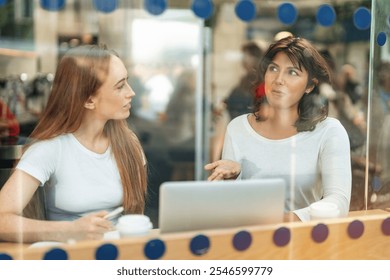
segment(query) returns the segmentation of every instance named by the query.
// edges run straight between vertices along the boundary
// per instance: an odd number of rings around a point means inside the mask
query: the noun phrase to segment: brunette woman
[[[351,168],[350,145],[346,131],[339,121],[327,116],[328,104],[319,93],[320,83],[330,83],[330,72],[324,59],[310,42],[302,38],[291,36],[280,40],[270,46],[260,63],[259,72],[259,81],[263,81],[265,95],[261,95],[256,99],[253,113],[242,115],[232,120],[227,129],[224,144],[222,159],[204,166],[211,174],[208,180],[218,180],[239,178],[243,179],[275,177],[284,178],[287,186],[285,204],[285,211],[302,220],[309,220],[308,206],[313,203],[320,200],[331,202],[337,205],[342,216],[348,215],[351,192]]]

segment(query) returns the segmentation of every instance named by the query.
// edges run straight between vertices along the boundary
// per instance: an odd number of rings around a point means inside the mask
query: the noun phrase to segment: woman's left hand
[[[208,181],[222,180],[227,179],[236,179],[240,173],[241,169],[240,164],[234,161],[228,160],[219,160],[205,165],[205,170],[212,171],[211,175],[208,177]]]

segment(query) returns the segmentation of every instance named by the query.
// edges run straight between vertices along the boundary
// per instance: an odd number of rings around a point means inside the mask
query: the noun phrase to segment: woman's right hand
[[[72,222],[72,235],[75,240],[83,240],[87,239],[92,240],[103,239],[104,233],[110,231],[114,229],[112,222],[103,217],[109,213],[106,211],[98,211],[100,212],[91,213],[84,216]]]
[[[219,160],[205,165],[205,170],[212,171],[211,175],[208,177],[208,181],[222,180],[227,179],[236,179],[240,173],[241,172],[241,168],[239,163],[231,160]]]

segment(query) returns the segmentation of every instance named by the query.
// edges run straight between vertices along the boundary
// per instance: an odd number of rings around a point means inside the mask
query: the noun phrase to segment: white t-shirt
[[[240,179],[279,177],[285,180],[287,186],[285,204],[285,212],[294,211],[301,220],[309,220],[308,206],[312,203],[321,199],[336,203],[340,210],[341,215],[345,216],[349,210],[352,180],[351,171],[350,145],[346,131],[339,121],[329,117],[317,125],[314,131],[308,132],[301,132],[289,138],[277,140],[270,140],[258,134],[249,123],[247,114],[234,118],[228,125],[225,137],[222,158],[236,161],[241,164]]]
[[[32,145],[23,155],[16,168],[22,170],[37,179],[45,189],[47,216],[48,220],[74,220],[88,213],[103,210],[110,211],[123,204],[123,193],[121,181],[118,169],[110,148],[108,148],[104,154],[98,154],[91,151],[85,147],[75,138],[73,134],[65,134],[54,138],[38,142]]]

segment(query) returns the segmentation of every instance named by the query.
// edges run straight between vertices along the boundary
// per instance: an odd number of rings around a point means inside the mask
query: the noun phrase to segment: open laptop
[[[159,215],[159,227],[161,233],[176,232],[199,230],[224,228],[266,224],[282,222],[284,213],[285,187],[285,181],[282,179],[263,179],[216,181],[175,181],[163,183],[160,188]]]

